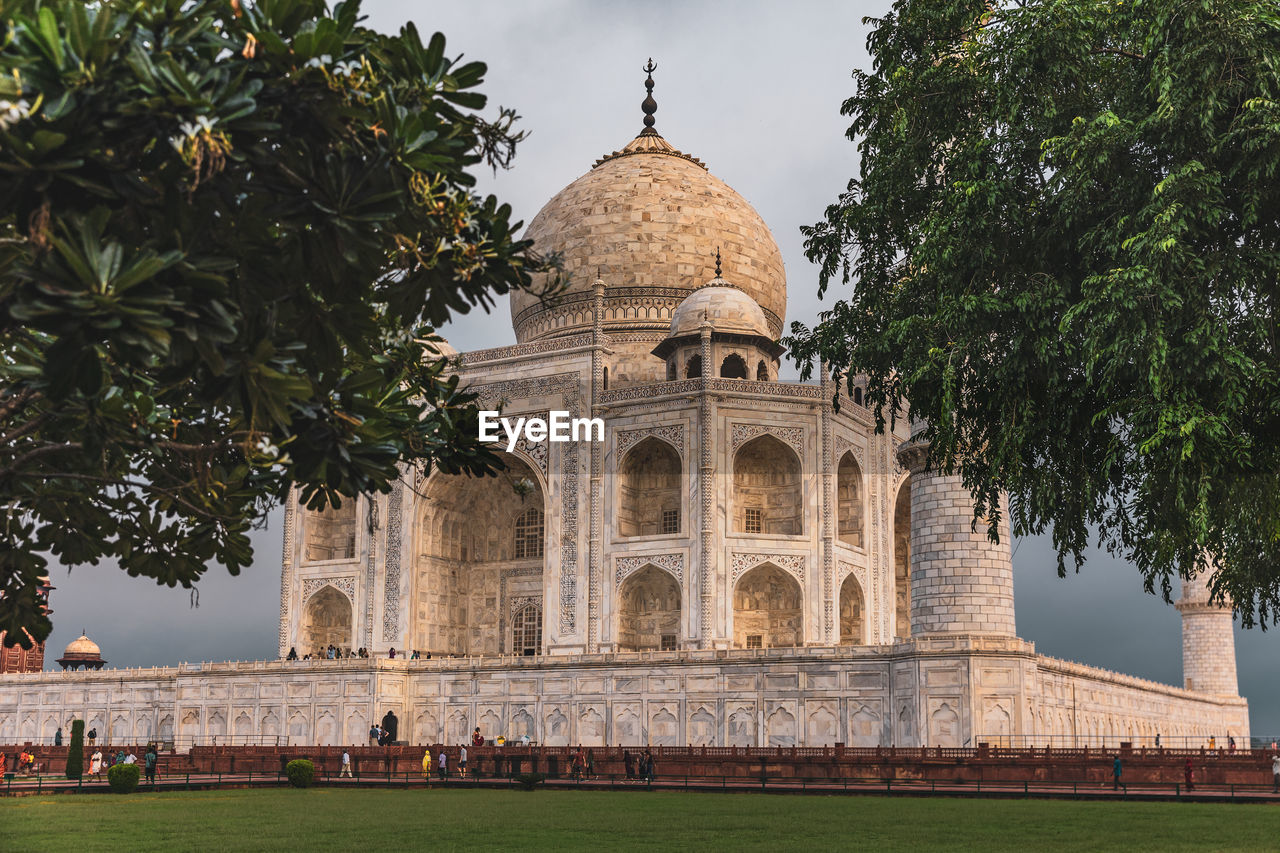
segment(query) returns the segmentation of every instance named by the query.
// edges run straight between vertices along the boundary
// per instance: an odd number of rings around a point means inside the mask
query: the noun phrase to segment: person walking
[[[1189,792],[1194,790],[1194,770],[1192,760],[1189,756],[1185,761],[1184,770],[1184,778],[1187,791]]]
[[[348,751],[345,748],[342,757],[342,767],[340,777],[352,777],[351,766],[351,759]]]
[[[103,767],[103,756],[100,750],[95,749],[91,756],[89,775],[98,777],[100,779]]]
[[[426,748],[422,761],[422,772],[423,778],[429,781],[433,767],[431,754],[429,748]]]
[[[97,735],[96,728],[90,728],[86,735],[90,746],[94,746],[95,744]]]
[[[444,781],[448,776],[448,763],[447,754],[443,748],[439,754],[438,764],[439,774],[439,778]]]
[[[373,746],[379,745],[379,730],[377,724],[371,724],[369,735],[370,745]]]
[[[460,744],[459,763],[459,768],[460,778],[466,779],[468,755],[467,749],[465,744]]]
[[[1273,793],[1280,793],[1280,754],[1274,754],[1272,761],[1273,783]]]
[[[1122,774],[1123,769],[1122,760],[1118,754],[1114,756],[1113,765],[1113,790],[1119,790],[1121,786]]]
[[[156,767],[158,762],[158,757],[154,745],[149,744],[148,749],[144,757],[144,768],[147,782],[153,786],[155,782]]]
[[[585,768],[588,779],[594,779],[595,777],[594,756],[592,748],[587,748],[585,756]]]
[[[634,757],[629,751],[624,750],[623,755],[624,770],[625,780],[631,780],[634,778]]]
[[[63,742],[63,733],[61,727],[58,727],[55,733],[54,740],[54,745],[58,747],[62,746]]]

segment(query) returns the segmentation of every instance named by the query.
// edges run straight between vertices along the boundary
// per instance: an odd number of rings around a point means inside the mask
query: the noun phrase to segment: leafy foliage
[[[74,719],[71,725],[71,734],[65,770],[66,779],[78,779],[83,775],[85,722],[80,719]]]
[[[288,762],[286,766],[286,775],[292,787],[303,788],[311,786],[314,779],[314,765],[311,761],[304,759],[295,759]]]
[[[1062,575],[1069,556],[1078,567],[1094,529],[1102,545],[1135,561],[1149,590],[1170,597],[1174,581],[1207,569],[1246,625],[1275,616],[1280,602],[1280,399],[1276,350],[1280,264],[1280,10],[1263,0],[1069,0],[1012,2],[900,0],[869,37],[874,69],[855,74],[857,93],[843,105],[861,154],[860,172],[819,224],[805,230],[808,256],[822,265],[821,282],[854,284],[812,330],[796,325],[789,343],[801,363],[821,355],[846,382],[865,372],[870,406],[927,420],[932,466],[961,473],[985,517],[1007,489],[1015,534],[1051,531]]]
[[[545,775],[537,772],[530,772],[516,775],[512,778],[520,785],[523,790],[532,791],[545,781]]]
[[[141,769],[135,764],[117,764],[108,769],[107,774],[109,786],[112,792],[122,794],[132,793],[138,786],[141,775]]]
[[[297,487],[304,503],[316,510],[362,493],[388,492],[405,463],[479,475],[493,470],[497,458],[477,442],[474,400],[446,376],[432,328],[531,280],[528,273],[548,266],[530,255],[505,204],[473,193],[472,166],[506,166],[519,139],[510,110],[482,119],[484,64],[449,60],[439,33],[424,46],[412,24],[390,37],[360,27],[358,3],[337,3],[331,13],[321,0],[126,0],[89,4],[73,0],[0,0],[0,306],[0,582],[0,625],[9,643],[44,639],[51,629],[36,594],[50,554],[68,567],[113,559],[131,575],[189,588],[213,561],[235,574],[252,559],[248,531]]]

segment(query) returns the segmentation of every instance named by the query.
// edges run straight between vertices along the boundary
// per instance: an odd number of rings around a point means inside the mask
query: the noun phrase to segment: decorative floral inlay
[[[325,586],[331,586],[345,594],[350,600],[354,602],[356,591],[356,576],[348,575],[336,577],[321,577],[307,578],[302,581],[302,591],[301,599],[304,603]]]
[[[621,458],[633,446],[648,437],[655,437],[665,440],[676,448],[682,457],[685,451],[685,431],[683,426],[677,424],[622,431],[617,432],[617,458]]]
[[[681,585],[684,581],[684,573],[685,559],[683,554],[679,553],[620,557],[615,560],[615,580],[618,585],[627,577],[633,573],[651,564],[665,570],[675,577]]]
[[[803,583],[805,572],[805,557],[801,555],[793,555],[753,552],[733,552],[731,560],[731,586],[736,584],[740,577],[748,571],[764,563],[770,563],[786,571]]]
[[[782,441],[790,446],[799,454],[803,456],[803,445],[804,429],[797,427],[777,427],[761,424],[753,424],[733,423],[731,431],[731,453],[736,453],[739,448],[748,441],[763,435],[770,435]]]

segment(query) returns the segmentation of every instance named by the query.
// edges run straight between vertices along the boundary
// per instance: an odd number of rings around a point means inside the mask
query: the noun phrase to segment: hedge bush
[[[304,759],[296,759],[289,762],[286,766],[286,774],[292,786],[300,788],[310,787],[314,779],[314,766],[311,761]]]
[[[515,781],[519,783],[525,790],[533,791],[537,785],[543,782],[546,778],[544,774],[536,773],[528,773],[520,774],[514,777]]]
[[[113,792],[123,794],[132,793],[138,786],[141,774],[140,768],[135,764],[118,764],[109,768],[107,775],[110,788]]]
[[[71,735],[65,771],[66,778],[74,780],[79,778],[83,775],[84,745],[84,738],[85,724],[83,720],[74,719],[71,726]]]

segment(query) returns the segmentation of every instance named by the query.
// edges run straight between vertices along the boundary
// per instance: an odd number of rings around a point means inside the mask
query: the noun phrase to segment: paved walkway
[[[1280,796],[1267,787],[1214,785],[1197,787],[1189,793],[1179,785],[1133,785],[1115,791],[1110,784],[1057,782],[971,782],[967,783],[857,780],[807,780],[787,778],[713,777],[657,777],[652,784],[643,781],[598,777],[592,780],[548,779],[544,782],[547,788],[601,790],[668,790],[869,795],[1116,800],[1143,801],[1250,802],[1280,803]],[[324,777],[317,780],[317,786],[398,788],[457,787],[507,788],[520,784],[507,778],[424,780],[420,774],[369,775],[357,778]],[[275,787],[289,784],[281,774],[261,773],[181,774],[160,777],[154,787],[143,782],[138,790],[204,790],[216,788]],[[108,793],[108,783],[88,777],[75,781],[59,776],[30,777],[16,776],[0,783],[0,795],[22,796],[49,793]]]

